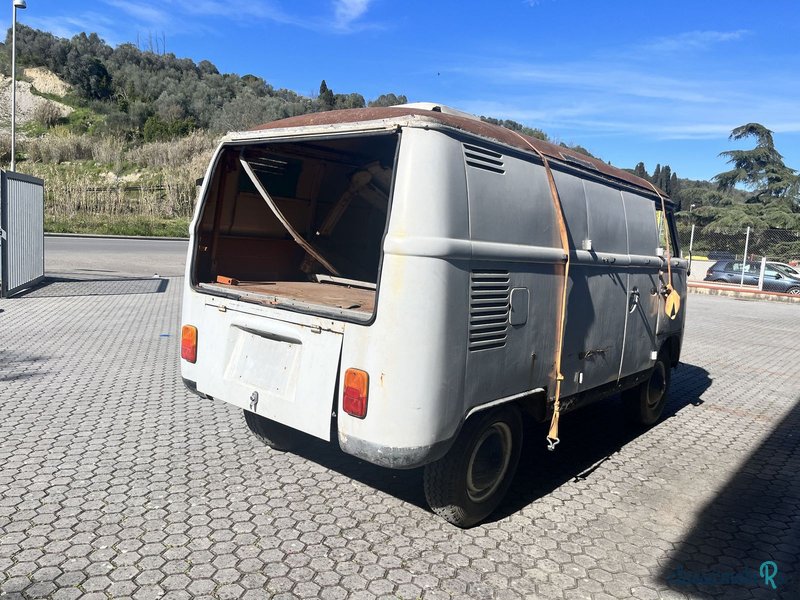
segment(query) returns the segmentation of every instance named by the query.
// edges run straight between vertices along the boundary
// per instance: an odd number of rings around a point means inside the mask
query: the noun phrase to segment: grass
[[[70,217],[58,217],[46,216],[45,221],[45,232],[54,233],[77,233],[111,235],[166,237],[188,237],[188,231],[190,219],[186,217],[163,218],[157,217],[133,216],[124,216],[118,215],[111,217],[100,215],[78,215]]]

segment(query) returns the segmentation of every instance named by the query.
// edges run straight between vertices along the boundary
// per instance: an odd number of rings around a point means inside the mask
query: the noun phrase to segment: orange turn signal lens
[[[365,371],[350,368],[346,371],[344,379],[343,409],[347,414],[361,419],[365,418],[367,412],[367,408],[369,377]]]
[[[181,358],[191,363],[195,363],[197,358],[197,337],[198,333],[196,327],[191,325],[184,325],[182,328],[181,343]]]

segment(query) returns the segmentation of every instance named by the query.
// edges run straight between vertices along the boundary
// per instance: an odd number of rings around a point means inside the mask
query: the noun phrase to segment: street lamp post
[[[17,9],[25,9],[27,6],[25,0],[13,0],[12,19],[12,64],[11,75],[12,79],[11,102],[11,156],[10,171],[15,172],[16,134],[16,23]]]

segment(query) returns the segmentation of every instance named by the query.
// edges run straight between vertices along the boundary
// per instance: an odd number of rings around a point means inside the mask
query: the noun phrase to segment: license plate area
[[[260,315],[206,306],[206,325],[201,331],[199,369],[196,376],[198,391],[324,440],[330,441],[332,413],[334,406],[343,335],[341,331],[326,329],[326,322],[300,314],[305,323],[293,323]]]
[[[263,400],[272,400],[294,403],[296,394],[298,374],[303,348],[300,340],[277,337],[269,337],[233,326],[231,333],[232,350],[224,375],[225,380],[230,383],[248,386],[266,396]]]

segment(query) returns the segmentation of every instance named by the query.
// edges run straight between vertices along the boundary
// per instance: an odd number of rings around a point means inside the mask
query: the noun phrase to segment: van
[[[296,448],[312,436],[337,445],[348,454],[387,468],[406,469],[424,466],[425,495],[433,511],[465,528],[485,518],[499,505],[514,475],[522,446],[523,418],[552,422],[547,444],[558,445],[558,416],[596,400],[622,392],[627,413],[640,424],[653,425],[662,414],[672,370],[679,362],[682,341],[687,262],[680,257],[671,202],[648,182],[583,154],[522,135],[440,105],[419,104],[314,113],[269,123],[256,130],[225,136],[210,162],[192,222],[182,313],[181,374],[187,386],[200,396],[225,401],[241,409],[251,431],[275,450]]]

